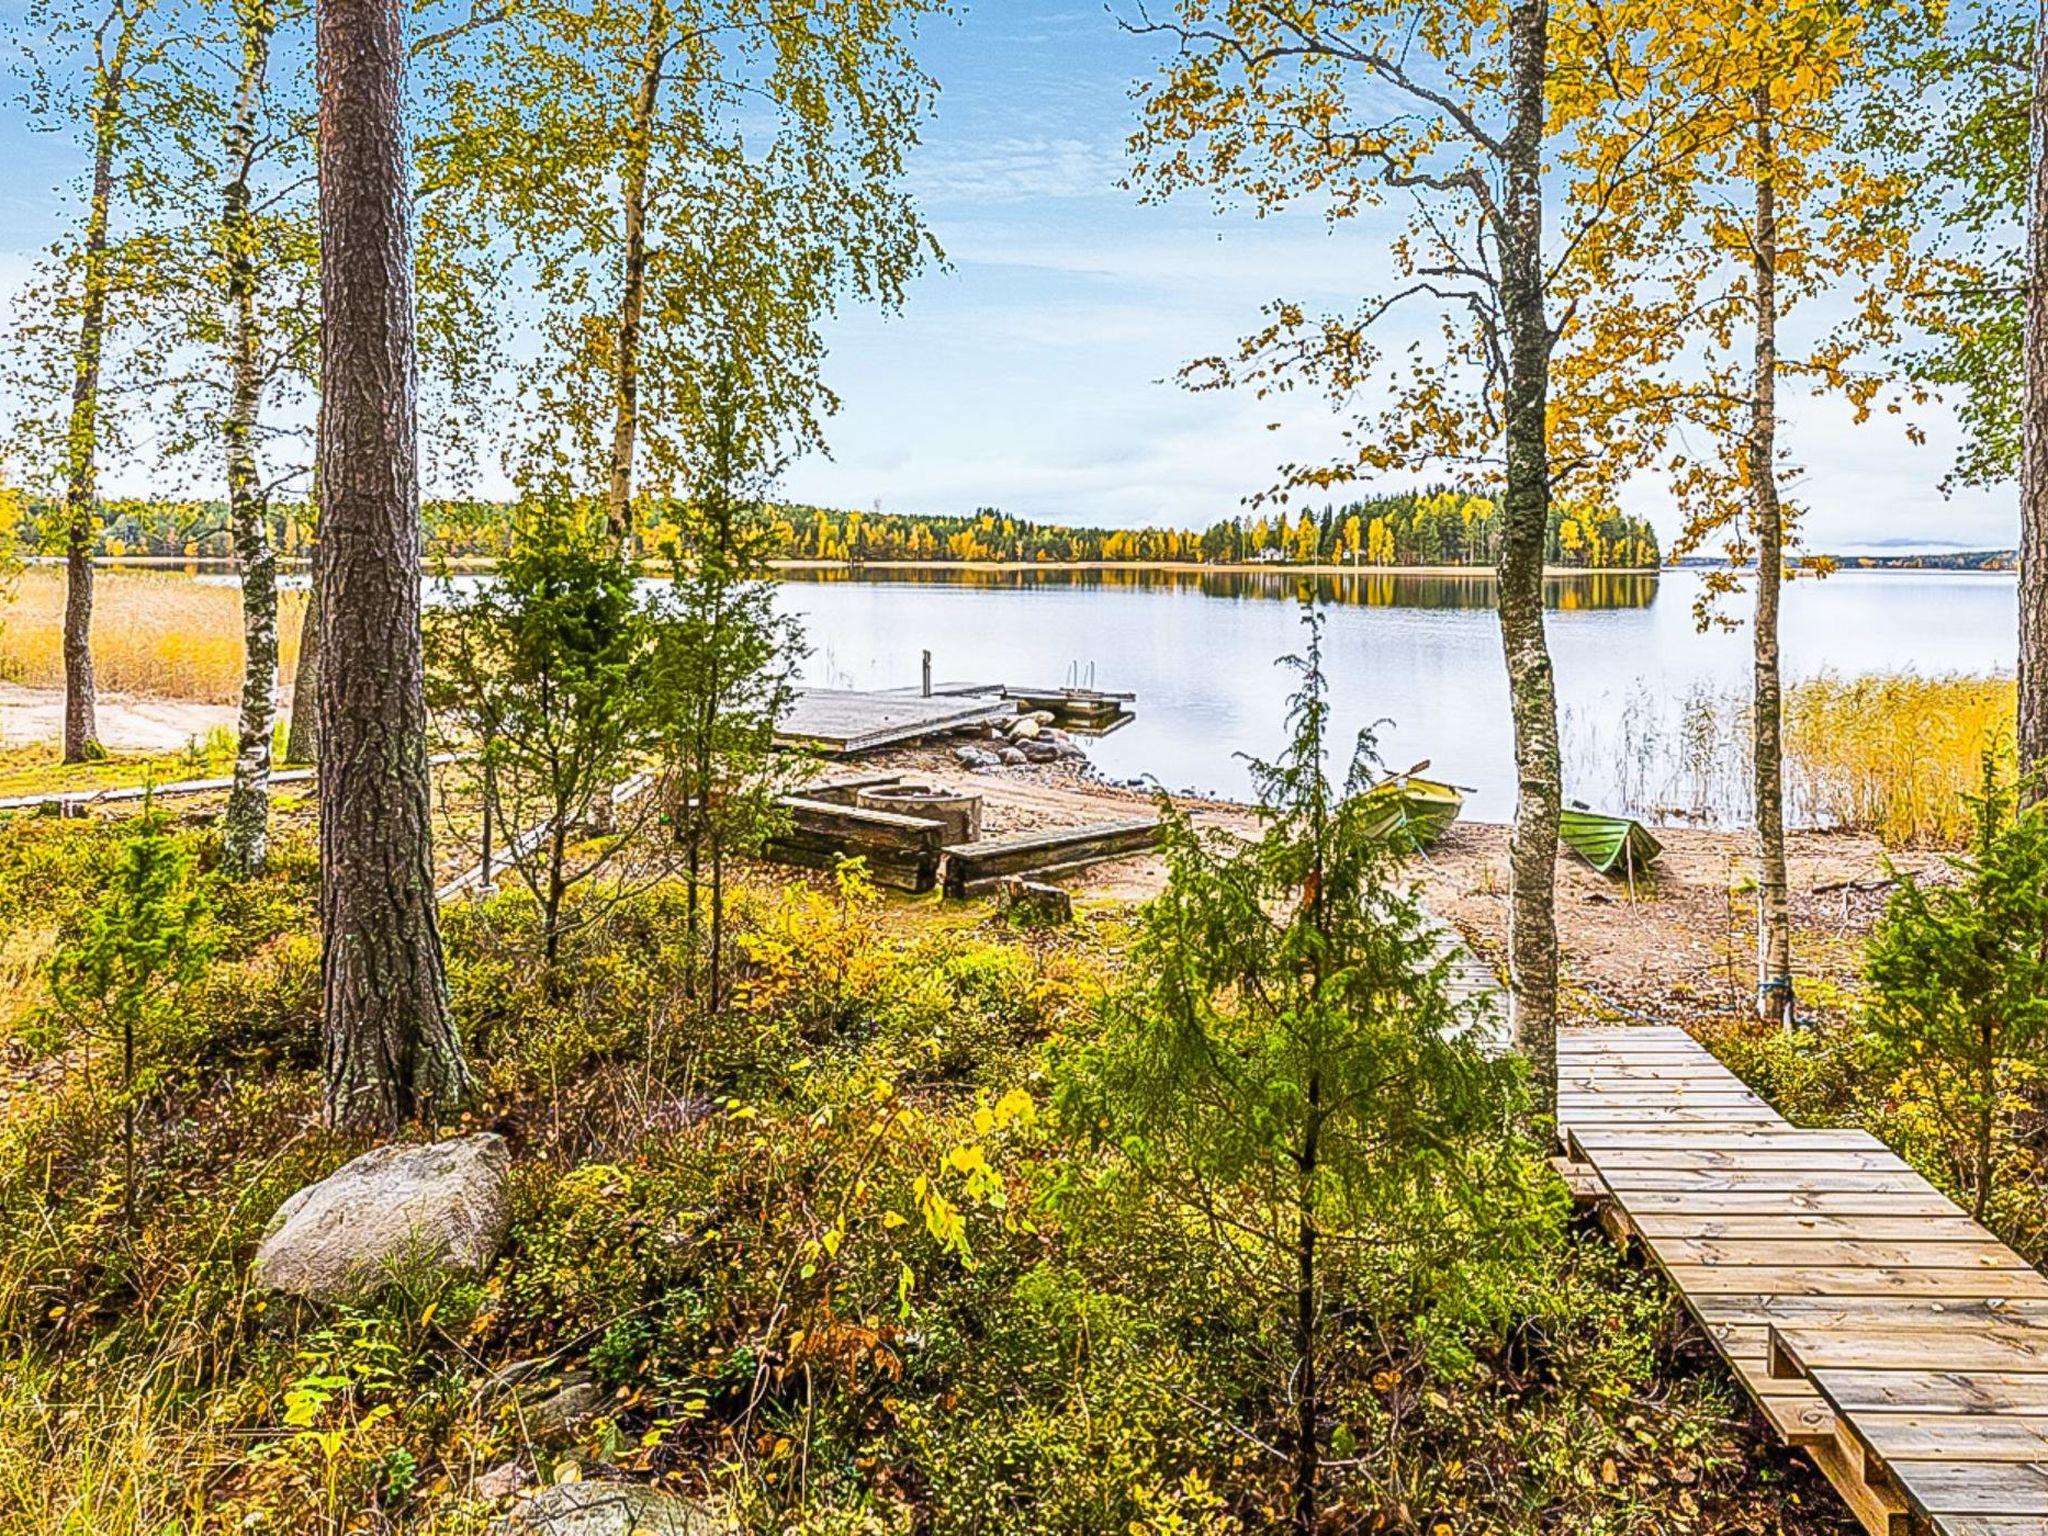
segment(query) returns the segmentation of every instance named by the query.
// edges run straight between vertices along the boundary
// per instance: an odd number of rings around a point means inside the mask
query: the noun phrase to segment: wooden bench
[[[960,898],[991,893],[1007,877],[1026,876],[1038,879],[1077,871],[1093,864],[1156,848],[1162,835],[1162,825],[1156,819],[1145,818],[1015,834],[945,848],[945,889],[948,896]]]

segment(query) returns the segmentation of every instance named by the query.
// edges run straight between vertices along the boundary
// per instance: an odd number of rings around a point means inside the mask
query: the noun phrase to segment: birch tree
[[[77,230],[54,249],[16,308],[26,317],[12,349],[20,383],[31,404],[18,429],[18,448],[33,470],[55,481],[60,508],[56,535],[65,555],[63,759],[74,763],[104,756],[98,737],[91,638],[101,462],[119,437],[104,400],[107,354],[129,280],[116,219],[126,191],[132,189],[130,158],[136,122],[148,112],[146,93],[160,43],[153,33],[153,0],[114,0],[103,6],[49,0],[30,6],[24,34],[43,40],[31,50],[27,104],[34,124],[45,129],[82,125],[89,157]]]
[[[235,876],[260,872],[267,856],[269,781],[278,703],[278,582],[271,507],[278,489],[305,481],[311,451],[303,423],[317,357],[317,235],[313,194],[312,99],[303,92],[311,16],[300,0],[218,0],[198,15],[199,33],[165,64],[172,85],[165,108],[144,128],[139,153],[148,174],[139,196],[160,293],[157,328],[164,337],[153,366],[167,427],[158,442],[168,464],[185,463],[224,489],[242,600],[244,663],[234,780],[224,818],[223,866]]]
[[[1499,478],[1503,511],[1497,557],[1499,624],[1510,689],[1518,796],[1510,850],[1510,971],[1516,1039],[1530,1060],[1541,1112],[1550,1110],[1558,1001],[1554,877],[1562,789],[1554,678],[1544,623],[1542,571],[1554,470],[1549,435],[1551,364],[1565,319],[1550,312],[1563,260],[1602,200],[1570,210],[1553,248],[1547,245],[1543,170],[1552,18],[1549,0],[1371,0],[1339,7],[1304,7],[1273,0],[1182,0],[1169,19],[1141,12],[1134,29],[1176,45],[1161,79],[1140,88],[1136,181],[1152,197],[1198,187],[1266,213],[1306,200],[1339,226],[1390,200],[1409,212],[1384,274],[1350,314],[1317,316],[1285,299],[1231,353],[1197,360],[1182,375],[1193,388],[1248,387],[1264,397],[1306,383],[1361,420],[1339,462],[1283,465],[1271,497],[1434,464]],[[1417,349],[1389,368],[1376,340],[1391,315],[1420,306],[1442,318],[1442,349]],[[1629,174],[1626,155],[1598,174],[1619,181]]]
[[[2033,13],[2028,141],[2024,282],[2023,381],[2018,666],[2018,749],[2022,793],[2032,799],[2048,793],[2043,781],[2048,775],[2048,4],[2038,0]]]
[[[1635,259],[1654,263],[1673,295],[1660,314],[1680,317],[1694,344],[1664,357],[1643,390],[1660,402],[1655,431],[1661,445],[1680,423],[1705,429],[1708,452],[1675,452],[1669,463],[1686,524],[1672,551],[1678,557],[1719,542],[1729,563],[1706,578],[1699,618],[1706,624],[1747,574],[1752,583],[1752,795],[1757,844],[1757,1013],[1771,1022],[1790,1021],[1795,1005],[1784,816],[1780,612],[1800,509],[1785,493],[1796,473],[1783,442],[1779,387],[1786,382],[1843,400],[1857,421],[1902,406],[1882,396],[1920,275],[1905,180],[1867,162],[1856,142],[1856,103],[1878,85],[1865,12],[1830,0],[1705,0],[1678,13],[1656,5],[1612,9],[1614,24],[1635,40],[1641,73],[1618,92],[1613,132],[1636,120],[1657,125],[1654,190],[1628,231]],[[1788,319],[1846,291],[1852,298],[1848,319],[1788,332]],[[1616,331],[1624,345],[1638,333],[1625,322]]]
[[[614,538],[631,538],[634,498],[649,479],[658,490],[687,474],[688,411],[705,386],[699,362],[707,330],[740,293],[767,305],[762,357],[775,359],[780,407],[806,446],[836,403],[817,373],[824,352],[817,327],[848,294],[893,305],[934,249],[900,180],[932,89],[909,51],[913,26],[931,0],[681,0],[532,0],[480,31],[472,65],[452,86],[451,130],[427,145],[427,180],[481,188],[536,273],[546,346],[528,381],[549,448],[583,468],[604,496]]]

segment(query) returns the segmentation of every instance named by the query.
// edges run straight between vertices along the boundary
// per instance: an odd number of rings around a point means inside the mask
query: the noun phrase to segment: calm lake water
[[[917,682],[921,649],[932,650],[936,679],[1058,685],[1073,677],[1139,695],[1133,724],[1087,745],[1098,767],[1113,778],[1153,776],[1166,786],[1244,795],[1249,783],[1240,754],[1276,751],[1292,676],[1272,663],[1302,645],[1299,597],[1313,589],[1327,616],[1325,654],[1342,738],[1379,721],[1380,755],[1397,769],[1428,758],[1436,775],[1470,788],[1469,818],[1504,821],[1512,814],[1513,786],[1506,684],[1488,577],[1358,575],[1309,580],[1283,574],[842,572],[794,573],[781,588],[787,611],[802,617],[812,649],[805,680],[840,687],[897,687]],[[1550,638],[1558,674],[1569,794],[1605,808],[1626,805],[1642,814],[1728,810],[1745,774],[1738,741],[1707,747],[1684,727],[1710,705],[1736,715],[1748,690],[1748,631],[1699,633],[1692,615],[1701,577],[1683,569],[1654,576],[1587,576],[1552,580]],[[1858,571],[1794,584],[1785,597],[1783,644],[1788,676],[1879,671],[2011,672],[2015,657],[2016,583],[2012,574]]]

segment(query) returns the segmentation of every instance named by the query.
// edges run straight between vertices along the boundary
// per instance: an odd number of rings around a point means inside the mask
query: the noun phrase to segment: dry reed
[[[208,585],[178,573],[102,570],[96,583],[93,647],[97,685],[105,691],[230,705],[239,699],[244,661],[239,591],[231,585]],[[34,566],[18,575],[9,601],[0,602],[0,679],[36,688],[58,688],[63,684],[62,634],[65,582],[61,570]],[[281,673],[288,681],[295,663],[306,594],[291,590],[280,594]]]
[[[1981,764],[1987,750],[2009,759],[2013,746],[2017,687],[2009,676],[1931,675],[1907,672],[1845,677],[1829,673],[1792,685],[1786,693],[1787,786],[1793,818],[1804,824],[1851,828],[1875,833],[1889,846],[1958,846],[1969,827],[1969,809],[1963,797],[1981,783]]]

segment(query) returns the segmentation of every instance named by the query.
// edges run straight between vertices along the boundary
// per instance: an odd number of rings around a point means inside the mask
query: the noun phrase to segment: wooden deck
[[[799,691],[777,725],[776,740],[781,745],[807,747],[834,754],[862,751],[944,732],[959,726],[978,724],[1015,716],[1016,704],[986,697],[937,694],[927,698],[916,692],[807,689]]]
[[[1639,1247],[1662,1270],[1782,1438],[1806,1448],[1868,1530],[1888,1536],[2048,1536],[2048,1281],[1866,1132],[1795,1128],[1677,1027],[1565,1030],[1559,1041],[1559,1129],[1568,1153],[1562,1169],[1580,1196],[1597,1202],[1610,1232]]]

